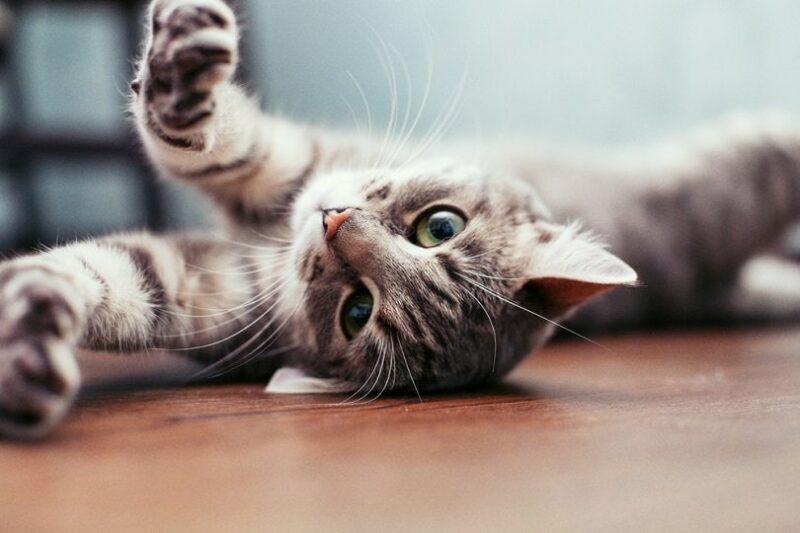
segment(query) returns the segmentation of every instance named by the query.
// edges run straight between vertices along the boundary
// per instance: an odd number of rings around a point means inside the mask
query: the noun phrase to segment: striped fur
[[[232,81],[237,62],[238,25],[230,5],[220,0],[154,0],[148,11],[148,29],[137,78],[132,85],[131,109],[145,150],[160,174],[204,192],[228,219],[220,234],[156,236],[144,233],[112,235],[10,260],[0,265],[0,434],[31,438],[47,433],[66,415],[81,382],[74,355],[78,347],[125,352],[158,348],[178,350],[207,364],[206,376],[267,376],[281,363],[293,364],[317,376],[359,384],[357,398],[392,390],[421,392],[497,380],[551,336],[557,325],[582,302],[613,287],[635,283],[635,271],[570,220],[581,220],[637,271],[646,287],[616,292],[583,308],[568,324],[591,328],[753,314],[735,279],[742,266],[800,215],[800,138],[796,124],[733,121],[696,140],[634,156],[579,157],[506,144],[499,149],[439,147],[441,159],[420,159],[415,148],[311,128],[261,113],[254,100]],[[432,209],[448,209],[464,217],[465,229],[439,246],[423,249],[414,234],[419,217]],[[358,287],[374,296],[374,311],[361,333],[349,341],[340,325],[343,302]],[[348,217],[330,241],[325,238],[323,210],[349,208]],[[797,316],[800,304],[781,299],[780,316]]]

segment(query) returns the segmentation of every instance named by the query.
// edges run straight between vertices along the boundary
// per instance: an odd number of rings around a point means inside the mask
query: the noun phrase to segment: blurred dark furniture
[[[13,22],[10,34],[3,48],[0,70],[6,81],[6,104],[8,116],[0,133],[0,168],[10,176],[24,217],[23,222],[15,232],[11,241],[3,244],[3,248],[16,250],[31,248],[43,241],[42,220],[42,205],[33,184],[33,165],[38,159],[54,156],[105,158],[123,159],[138,175],[138,186],[144,190],[136,197],[142,199],[144,205],[135,208],[142,213],[144,226],[157,230],[164,227],[164,196],[151,171],[143,161],[130,128],[116,136],[100,135],[78,131],[51,133],[37,133],[27,126],[28,104],[26,100],[26,88],[22,86],[20,56],[15,49]],[[65,7],[78,10],[92,4],[106,4],[123,11],[124,28],[118,29],[129,57],[134,57],[139,43],[143,2],[138,0],[13,0],[4,2],[14,14],[38,4],[60,4]]]

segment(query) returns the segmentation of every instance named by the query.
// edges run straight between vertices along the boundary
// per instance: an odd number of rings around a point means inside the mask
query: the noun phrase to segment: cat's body
[[[125,351],[159,348],[176,349],[207,364],[206,378],[222,374],[267,378],[281,363],[297,366],[314,375],[358,384],[363,395],[393,389],[417,393],[498,379],[552,334],[555,324],[586,300],[615,286],[638,284],[634,271],[569,221],[581,221],[638,271],[645,287],[623,288],[591,303],[571,319],[575,327],[597,329],[642,323],[731,315],[736,276],[743,264],[800,215],[800,141],[796,133],[767,121],[740,134],[728,126],[706,136],[716,143],[688,143],[672,149],[669,158],[643,151],[635,163],[628,157],[580,158],[532,152],[529,147],[442,147],[419,154],[414,144],[361,138],[303,127],[264,114],[230,79],[236,65],[238,30],[233,12],[222,0],[155,0],[148,15],[150,31],[131,106],[146,152],[163,175],[201,189],[217,204],[227,220],[225,235],[157,236],[138,234],[105,237],[6,262],[0,272],[0,432],[18,436],[43,435],[63,418],[81,382],[74,356],[77,347]]]
[[[773,303],[754,297],[749,283],[741,284],[744,263],[760,268],[771,264],[773,259],[751,261],[756,254],[769,252],[783,253],[778,241],[791,223],[799,218],[798,174],[800,170],[800,130],[795,119],[780,112],[753,114],[733,114],[672,141],[602,152],[558,151],[532,156],[516,149],[495,166],[508,169],[531,182],[559,222],[578,220],[602,238],[609,248],[639,273],[640,287],[619,289],[587,303],[568,322],[583,332],[645,326],[792,319],[800,317],[794,295],[789,297],[785,283],[800,283],[800,277],[786,276],[759,284],[759,291],[765,284]]]

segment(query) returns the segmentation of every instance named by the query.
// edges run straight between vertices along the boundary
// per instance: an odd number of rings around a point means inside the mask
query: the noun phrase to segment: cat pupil
[[[443,209],[443,210],[429,212],[421,217],[416,224],[416,238],[415,242],[419,245],[428,248],[435,247],[454,237],[464,229],[465,221],[462,216],[452,211]]]
[[[430,232],[437,240],[447,240],[453,237],[456,232],[452,219],[448,213],[437,213],[432,216],[430,220]]]
[[[352,308],[350,312],[350,316],[355,323],[361,327],[365,324],[369,317],[371,313],[371,305],[362,303],[363,304],[358,304]]]

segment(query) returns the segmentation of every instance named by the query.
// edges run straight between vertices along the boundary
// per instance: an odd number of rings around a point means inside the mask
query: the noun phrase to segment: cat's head
[[[426,390],[457,387],[499,378],[553,333],[553,323],[585,300],[615,285],[635,283],[636,276],[632,269],[573,227],[555,224],[530,185],[513,179],[490,175],[476,168],[436,162],[398,169],[332,173],[316,177],[294,203],[292,218],[294,268],[287,291],[293,291],[292,301],[302,302],[292,317],[295,342],[301,346],[302,364],[318,375],[364,385],[373,390],[391,389]]]

